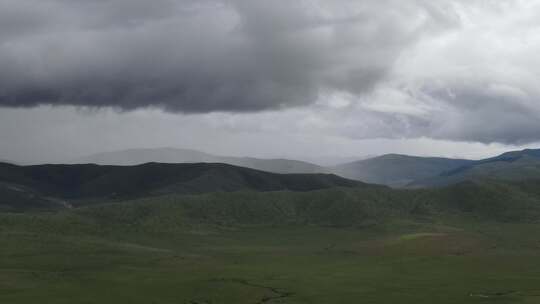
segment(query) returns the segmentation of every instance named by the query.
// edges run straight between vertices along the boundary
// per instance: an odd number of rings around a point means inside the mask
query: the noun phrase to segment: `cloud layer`
[[[422,34],[445,24],[449,20],[438,20],[445,13],[439,8],[415,2],[369,0],[356,5],[348,1],[310,1],[192,0],[170,1],[114,0],[100,1],[31,0],[27,1],[1,0],[0,5],[0,104],[10,106],[33,106],[39,104],[62,104],[92,106],[113,106],[125,109],[154,106],[180,112],[249,111],[290,107],[314,103],[322,91],[340,90],[358,94],[369,92],[375,85],[385,78],[403,48],[418,39]]]
[[[355,1],[338,0],[268,1],[240,0],[95,0],[0,0],[0,107],[31,107],[43,104],[117,108],[123,110],[152,107],[176,113],[242,112],[248,113],[266,110],[280,110],[270,115],[245,114],[241,116],[231,114],[227,121],[248,128],[279,122],[287,126],[282,132],[322,133],[356,139],[383,138],[427,138],[488,143],[523,144],[540,140],[540,2],[524,0],[452,0],[430,1],[375,0]]]

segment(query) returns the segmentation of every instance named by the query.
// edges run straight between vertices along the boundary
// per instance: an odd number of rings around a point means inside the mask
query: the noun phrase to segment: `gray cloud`
[[[359,1],[337,0],[265,1],[247,0],[0,0],[0,106],[25,108],[44,104],[82,106],[96,108],[111,107],[122,110],[156,108],[175,113],[198,113],[191,118],[200,122],[207,113],[228,111],[227,119],[213,121],[216,128],[231,132],[271,132],[277,139],[291,132],[301,136],[323,136],[362,141],[377,138],[396,140],[415,138],[517,145],[540,141],[540,35],[540,3],[534,1],[428,0],[371,0]],[[261,110],[279,110],[268,113]]]
[[[531,96],[514,88],[503,86],[497,86],[492,84],[484,85],[477,84],[476,86],[467,85],[456,86],[450,91],[431,91],[430,93],[447,106],[446,110],[434,115],[439,123],[426,130],[424,134],[431,134],[431,137],[464,141],[478,141],[486,143],[498,142],[516,145],[524,144],[540,140],[540,114],[538,102],[538,96]]]
[[[0,0],[0,106],[25,107],[41,104],[94,106],[111,106],[127,110],[143,107],[158,107],[175,112],[251,111],[299,106],[315,102],[322,91],[345,91],[358,95],[366,93],[387,76],[401,50],[427,32],[450,26],[453,17],[441,7],[419,1],[372,0],[354,4],[349,1],[313,1],[189,0],[171,1],[115,0],[99,1],[35,0],[23,1]]]
[[[518,146],[540,141],[540,96],[528,91],[523,91],[517,88],[493,83],[459,83],[445,81],[436,84],[430,83],[418,88],[403,90],[399,88],[383,87],[369,96],[370,102],[362,102],[330,114],[326,113],[317,113],[329,124],[333,121],[339,121],[334,127],[333,133],[356,139],[382,138],[395,139],[427,137],[433,139],[469,142],[478,142],[486,144],[497,143]],[[398,92],[397,96],[391,95]]]
[[[346,128],[332,119],[329,127],[311,115],[309,107],[297,108],[279,112],[267,111],[249,114],[217,113],[194,115],[184,115],[144,109],[120,113],[107,108],[97,109],[90,112],[72,107],[54,107],[44,106],[30,109],[1,109],[0,117],[0,158],[22,163],[63,162],[99,152],[146,147],[169,147],[192,148],[223,155],[250,156],[269,158],[316,159],[332,156],[356,159],[364,155],[376,155],[390,152],[417,155],[441,155],[451,157],[489,157],[509,150],[525,148],[520,147],[457,142],[427,139],[363,139],[353,138],[355,130],[362,132],[357,126],[363,126],[344,115],[338,116],[346,120],[345,124],[357,123]],[[330,128],[340,126],[352,133],[341,136]]]

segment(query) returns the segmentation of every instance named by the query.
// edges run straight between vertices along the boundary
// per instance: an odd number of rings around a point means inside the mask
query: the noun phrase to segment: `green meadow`
[[[332,191],[345,191],[345,197],[359,194],[351,190],[327,190],[313,193],[238,193],[191,196],[169,196],[83,207],[62,211],[46,213],[0,214],[0,303],[21,304],[25,303],[86,304],[131,303],[138,304],[279,303],[540,303],[540,224],[528,221],[505,221],[471,215],[433,212],[405,216],[383,211],[390,207],[381,202],[378,208],[364,204],[365,219],[357,222],[347,221],[346,214],[351,212],[345,203],[331,213],[335,218],[324,221],[308,210],[310,206],[301,202],[307,200],[316,205],[317,196],[324,202],[325,194],[335,196]],[[243,200],[252,202],[255,210],[235,209],[234,205]],[[275,208],[290,216],[285,221],[272,212]],[[283,207],[295,203],[295,208],[286,211]],[[336,225],[341,219],[348,225]],[[270,203],[273,208],[262,208]]]

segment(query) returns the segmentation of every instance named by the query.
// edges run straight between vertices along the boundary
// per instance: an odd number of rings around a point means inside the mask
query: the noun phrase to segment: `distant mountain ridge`
[[[497,156],[479,160],[456,159],[436,157],[423,157],[394,154],[388,154],[372,158],[339,165],[328,170],[344,177],[374,184],[379,184],[401,188],[437,187],[455,184],[460,182],[487,179],[510,181],[517,181],[529,179],[540,179],[540,149],[527,149],[519,151],[509,151]]]
[[[395,187],[403,187],[417,180],[423,179],[439,175],[440,173],[461,167],[472,162],[471,160],[442,158],[436,157],[423,157],[394,154],[387,154],[381,156],[349,163],[343,164],[333,167],[331,171],[344,177],[363,181],[369,183],[382,184]]]
[[[102,165],[116,165],[129,166],[142,164],[151,162],[168,163],[222,163],[259,170],[276,173],[282,173],[286,174],[293,173],[331,173],[323,167],[307,162],[295,160],[283,159],[264,159],[249,157],[239,157],[221,156],[190,149],[166,148],[155,148],[153,149],[133,149],[111,152],[100,153],[71,161],[72,164],[81,164],[90,163]]]
[[[74,162],[79,163],[91,163],[107,165],[133,165],[149,162],[178,163],[196,163],[200,162],[213,163],[223,163],[275,173],[333,173],[348,178],[372,184],[378,184],[401,188],[436,187],[453,184],[463,181],[481,179],[521,180],[531,178],[540,178],[540,149],[527,149],[519,151],[510,151],[497,156],[479,160],[456,159],[439,157],[424,157],[394,154],[389,154],[327,167],[320,166],[307,162],[284,159],[263,159],[247,157],[234,157],[218,156],[194,150],[169,148],[159,149],[136,149],[97,154]]]
[[[420,187],[426,187],[443,186],[457,183],[463,181],[469,180],[488,179],[508,181],[520,181],[530,179],[540,179],[540,149],[526,149],[519,151],[512,151],[501,154],[501,155],[472,162],[454,169],[443,172],[437,176],[434,176],[413,182],[409,186]]]

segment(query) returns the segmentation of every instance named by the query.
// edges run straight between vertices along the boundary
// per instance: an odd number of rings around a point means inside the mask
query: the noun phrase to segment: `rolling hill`
[[[369,183],[380,184],[396,187],[403,187],[414,181],[428,178],[439,175],[440,173],[461,167],[472,162],[471,160],[428,157],[421,157],[393,154],[388,154],[372,158],[344,164],[339,165],[330,169],[335,173],[348,178],[359,180]]]
[[[168,163],[222,163],[276,173],[328,173],[329,171],[322,167],[308,162],[285,159],[264,159],[248,157],[239,157],[219,156],[195,150],[188,149],[166,148],[157,148],[153,149],[134,149],[111,152],[101,153],[78,159],[69,162],[75,164],[84,164],[89,163],[103,165],[119,165],[126,166],[137,165],[151,162]]]
[[[68,206],[61,200],[47,197],[29,188],[18,185],[0,182],[0,212],[13,211],[20,212],[30,210],[36,211],[39,210],[59,210],[64,209]]]
[[[167,214],[178,214],[183,220],[209,224],[234,226],[239,225],[312,225],[338,227],[361,227],[383,224],[390,221],[422,221],[440,218],[455,217],[461,219],[472,218],[476,220],[534,223],[540,220],[540,180],[530,180],[520,182],[468,181],[442,188],[410,190],[371,186],[351,188],[335,188],[301,192],[282,191],[260,192],[207,193],[199,195],[179,195],[175,194],[158,197],[142,198],[124,203],[124,209],[137,208],[168,210]],[[119,206],[109,205],[100,210],[113,210]],[[142,214],[137,211],[130,214]]]
[[[518,181],[530,179],[540,179],[540,149],[527,149],[519,151],[510,151],[494,157],[478,160],[455,159],[431,157],[420,157],[395,154],[391,154],[339,165],[328,170],[344,177],[374,184],[380,184],[398,188],[414,188],[437,187],[455,184],[460,182],[490,179],[504,181]]]
[[[415,181],[408,186],[414,187],[438,187],[457,183],[462,181],[488,179],[506,181],[520,181],[530,179],[536,179],[540,178],[540,149],[526,149],[524,150],[507,152],[495,157],[480,160],[471,162],[457,168],[443,172],[439,175]]]
[[[264,303],[463,303],[537,303],[540,283],[540,249],[537,236],[540,232],[540,179],[461,181],[449,186],[424,189],[395,189],[352,181],[334,175],[316,174],[276,174],[222,164],[166,164],[151,163],[135,166],[63,165],[19,166],[0,163],[0,302],[27,304],[40,300],[45,303],[230,303],[241,304]],[[520,157],[506,161],[519,162]]]
[[[511,181],[479,179],[460,181],[450,186],[439,188],[408,190],[394,189],[382,186],[370,185],[328,174],[276,174],[223,164],[200,163],[196,164],[171,164],[150,163],[136,166],[64,165],[19,166],[0,163],[0,208],[5,211],[54,210],[111,202],[144,200],[158,203],[165,197],[174,197],[178,200],[175,204],[197,212],[189,212],[183,215],[198,214],[199,218],[209,219],[219,216],[221,221],[244,223],[246,218],[253,223],[322,223],[336,226],[378,222],[389,216],[408,218],[446,214],[461,214],[500,220],[540,220],[540,179],[532,179]]]
[[[537,303],[540,265],[538,196],[526,190],[539,189],[539,182],[531,182],[530,186],[465,183],[442,189],[414,190],[398,190],[381,187],[339,188],[300,192],[257,192],[209,193],[197,195],[169,195],[140,198],[122,202],[92,205],[54,212],[0,213],[0,303],[34,304],[38,298],[42,303],[98,303],[103,304],[126,303],[227,303],[242,304],[265,303],[441,303]]]
[[[111,199],[115,200],[169,194],[188,194],[209,192],[250,190],[255,191],[276,191],[280,190],[305,191],[335,187],[354,187],[362,185],[360,182],[349,180],[330,174],[277,174],[229,165],[208,163],[188,164],[172,164],[148,163],[143,165],[131,166],[70,165],[53,165],[19,166],[8,164],[0,164],[0,182],[4,185],[2,190],[12,196],[17,195],[31,196],[42,203],[48,201],[47,197],[70,200],[93,199]],[[12,205],[18,202],[14,199]]]

